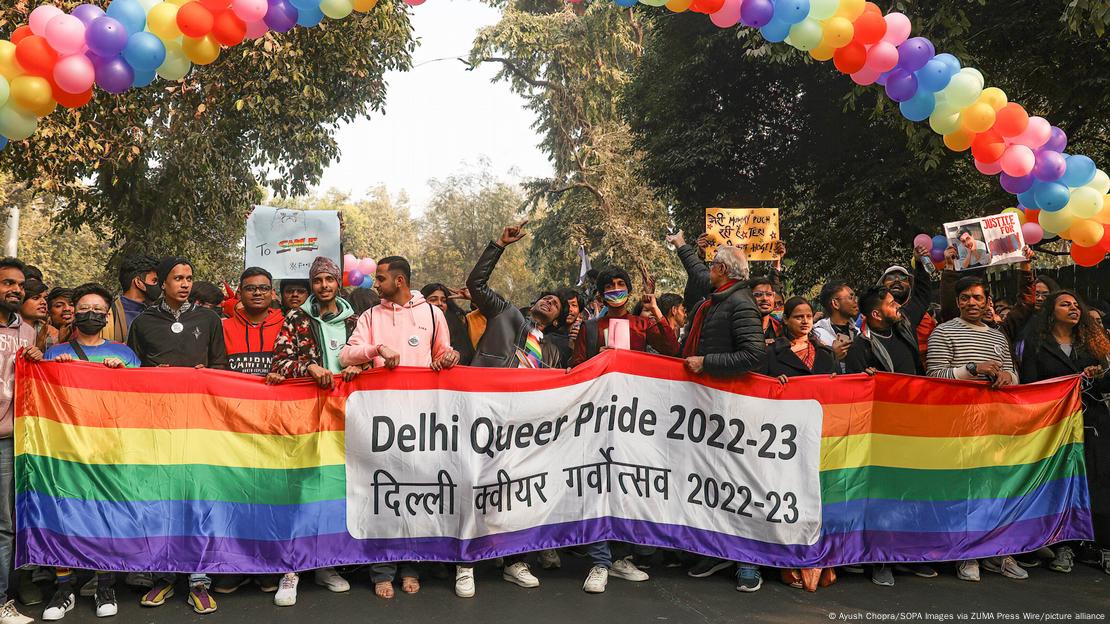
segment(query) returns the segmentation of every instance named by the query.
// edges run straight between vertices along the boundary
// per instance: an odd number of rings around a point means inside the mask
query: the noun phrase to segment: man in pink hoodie
[[[376,367],[394,368],[398,366],[429,367],[435,370],[450,368],[459,362],[459,353],[450,347],[450,334],[445,316],[439,308],[426,302],[420,292],[410,290],[411,269],[406,259],[391,255],[378,261],[375,277],[375,287],[381,298],[381,302],[363,313],[347,343],[340,351],[339,359],[342,366],[362,366],[370,362]],[[393,581],[398,572],[398,563],[379,563],[371,565],[371,575],[376,595],[381,598],[392,598],[394,594]],[[412,563],[402,562],[400,568],[402,591],[415,594],[420,588],[418,572]]]

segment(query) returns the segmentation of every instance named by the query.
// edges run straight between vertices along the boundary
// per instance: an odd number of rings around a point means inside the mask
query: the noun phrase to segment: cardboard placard
[[[275,280],[288,279],[307,279],[310,265],[317,256],[326,256],[341,266],[340,220],[338,211],[306,211],[285,209],[266,206],[256,206],[247,220],[245,242],[245,266],[257,266],[268,270]]]
[[[717,247],[721,245],[729,245],[743,248],[749,261],[772,261],[776,259],[775,248],[779,238],[779,213],[777,208],[706,208],[706,230],[710,243],[706,251],[706,259],[712,259],[715,255]]]
[[[945,236],[957,252],[955,268],[959,271],[1024,262],[1025,258],[1022,251],[1025,246],[1021,225],[1015,213],[1003,213],[996,215],[964,220],[944,224]]]

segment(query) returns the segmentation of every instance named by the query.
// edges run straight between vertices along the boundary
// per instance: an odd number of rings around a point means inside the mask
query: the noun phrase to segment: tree
[[[386,71],[409,68],[413,42],[404,3],[383,0],[370,13],[278,35],[272,34],[227,50],[213,65],[195,68],[183,81],[158,83],[117,97],[100,91],[89,105],[75,110],[62,110],[42,119],[35,136],[4,151],[4,165],[16,179],[59,198],[58,223],[73,229],[86,224],[108,229],[114,254],[153,249],[193,256],[213,256],[213,264],[230,263],[240,252],[238,244],[249,209],[263,197],[262,186],[280,195],[304,194],[339,152],[332,133],[341,121],[349,121],[383,105]],[[31,7],[21,2],[12,13],[23,21]],[[66,0],[64,8],[75,6],[78,0]]]

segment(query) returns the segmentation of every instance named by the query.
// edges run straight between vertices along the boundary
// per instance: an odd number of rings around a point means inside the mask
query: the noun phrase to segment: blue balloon
[[[931,115],[935,108],[935,95],[931,92],[924,90],[919,90],[913,97],[899,104],[899,108],[903,116],[910,121],[918,122],[923,121]]]
[[[615,3],[619,6],[623,8],[629,8],[637,5],[638,0],[615,0]]]
[[[1035,182],[1032,188],[1022,193],[1017,194],[1018,202],[1027,209],[1039,209],[1039,206],[1036,201],[1034,192],[1035,190],[1036,184]]]
[[[941,250],[945,249],[950,245],[946,237],[942,235],[935,235],[932,239],[932,248],[935,250]]]
[[[1095,177],[1096,167],[1094,161],[1085,155],[1071,155],[1066,157],[1066,170],[1063,176],[1058,181],[1070,187],[1078,187],[1083,186],[1090,182]]]
[[[808,15],[810,11],[810,4],[809,0],[776,0],[774,6],[774,14],[772,21],[779,20],[783,21],[790,25],[798,23],[804,20]]]
[[[934,56],[933,60],[938,60],[944,63],[948,67],[949,71],[950,77],[960,72],[961,66],[960,61],[954,56],[948,53],[941,53]]]
[[[0,136],[0,150],[2,150],[7,146],[9,142],[8,138],[1,135]]]
[[[324,16],[318,4],[307,8],[302,8],[298,7],[298,13],[297,24],[303,27],[313,27],[319,24],[323,20]]]
[[[162,65],[166,57],[166,49],[164,43],[156,36],[148,32],[139,32],[130,36],[122,54],[127,63],[138,73],[153,72]]]
[[[1032,189],[1037,205],[1043,210],[1050,212],[1060,211],[1067,204],[1070,199],[1070,191],[1066,185],[1056,182],[1037,182]]]
[[[919,88],[925,90],[935,93],[945,88],[950,81],[952,76],[949,70],[949,66],[943,61],[935,57],[927,62],[923,68],[915,72],[918,82]]]
[[[760,34],[769,42],[776,43],[784,41],[788,35],[792,25],[776,18],[759,29]]]
[[[126,29],[129,34],[134,34],[143,32],[146,25],[146,12],[142,5],[136,0],[114,0],[108,7],[106,15],[120,22]]]
[[[136,88],[145,87],[152,83],[156,76],[156,70],[146,70],[134,69],[134,78],[132,86]]]
[[[320,0],[291,0],[290,4],[295,7],[299,11],[320,11]]]

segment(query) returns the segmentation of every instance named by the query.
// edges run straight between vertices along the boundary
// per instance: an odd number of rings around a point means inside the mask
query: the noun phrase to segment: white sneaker
[[[582,589],[587,593],[603,593],[606,588],[609,570],[600,566],[593,566],[589,572]]]
[[[613,562],[612,566],[609,570],[609,575],[614,577],[637,582],[649,580],[649,575],[640,569],[632,562],[630,556]]]
[[[292,606],[296,604],[297,596],[297,589],[299,582],[299,575],[293,572],[284,574],[280,580],[278,589],[274,596],[274,605],[281,607]]]
[[[976,560],[966,560],[960,562],[957,569],[958,578],[965,581],[978,582],[980,581],[980,577],[979,562]]]
[[[474,596],[475,592],[475,583],[473,571],[473,567],[456,566],[455,592],[458,597],[463,598],[470,598]]]
[[[315,570],[315,583],[325,587],[330,591],[338,593],[346,592],[350,590],[350,585],[333,567]]]
[[[1018,580],[1023,580],[1028,578],[1028,572],[1018,564],[1012,556],[1007,556],[1000,558],[996,557],[985,559],[983,561],[982,567],[990,572],[1000,574],[1007,578]]]
[[[54,594],[49,604],[44,611],[42,617],[44,621],[53,621],[60,620],[75,608],[75,596],[71,589],[65,589],[59,588]],[[72,587],[68,583],[67,586]]]
[[[539,586],[540,582],[531,572],[527,563],[522,562],[518,562],[504,568],[503,575],[503,579],[524,588],[534,588]]]
[[[539,562],[542,568],[546,570],[557,569],[561,568],[561,561],[558,552],[553,549],[539,551]]]
[[[0,607],[0,624],[29,624],[34,621],[33,618],[23,615],[17,610],[14,601],[8,601]]]

